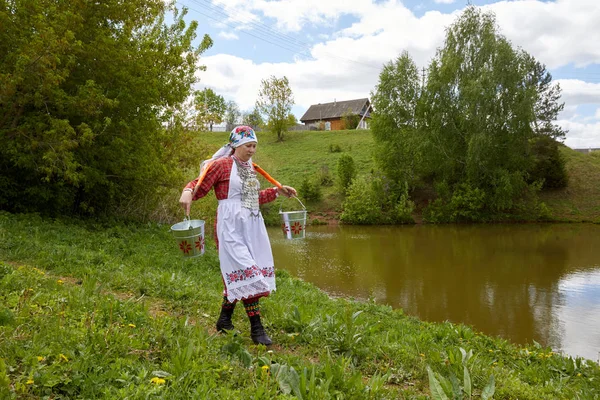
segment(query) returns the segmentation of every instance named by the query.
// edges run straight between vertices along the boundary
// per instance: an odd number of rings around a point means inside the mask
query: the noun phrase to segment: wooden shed
[[[360,116],[359,128],[367,129],[372,111],[372,107],[368,98],[361,99],[342,101],[336,101],[329,103],[311,105],[304,115],[299,119],[306,126],[315,129],[337,130],[348,129],[356,129],[357,127],[346,127],[342,117],[349,114]]]

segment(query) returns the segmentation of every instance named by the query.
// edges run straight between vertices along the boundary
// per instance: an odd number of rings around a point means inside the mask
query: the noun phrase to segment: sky
[[[242,111],[250,111],[255,105],[262,79],[288,77],[295,103],[292,111],[298,120],[312,104],[371,97],[384,65],[396,59],[403,51],[407,51],[420,69],[427,67],[438,49],[443,46],[445,31],[468,4],[465,0],[382,0],[176,0],[176,6],[188,8],[187,19],[199,21],[198,38],[209,33],[215,44],[201,56],[200,62],[207,70],[198,72],[198,89],[209,87],[227,100],[234,100]],[[566,106],[556,122],[568,131],[564,143],[571,148],[600,148],[600,22],[600,0],[555,0],[482,1],[470,0],[472,4],[495,14],[500,32],[516,47],[522,48],[546,66],[562,90],[562,100]]]

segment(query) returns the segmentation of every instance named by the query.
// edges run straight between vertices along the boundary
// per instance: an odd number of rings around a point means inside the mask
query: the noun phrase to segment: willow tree
[[[195,46],[197,22],[186,24],[183,13],[160,0],[109,0],[98,2],[43,0],[8,0],[0,5],[0,112],[0,208],[14,210],[45,210],[63,213],[106,210],[128,199],[140,199],[155,188],[164,184],[170,173],[164,151],[175,139],[164,129],[169,113],[190,95],[200,54],[213,44],[208,36]]]

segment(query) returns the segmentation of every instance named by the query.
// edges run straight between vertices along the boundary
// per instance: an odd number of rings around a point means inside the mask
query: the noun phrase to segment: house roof
[[[360,99],[343,101],[339,101],[321,104],[311,105],[304,115],[300,119],[301,122],[334,118],[338,118],[349,112],[353,114],[362,115],[366,105],[367,107],[367,115],[368,117],[372,109],[368,98],[364,98]]]

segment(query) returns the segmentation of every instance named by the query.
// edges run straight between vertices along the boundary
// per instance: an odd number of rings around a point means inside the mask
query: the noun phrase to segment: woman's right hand
[[[190,212],[192,200],[193,194],[192,196],[192,191],[184,189],[179,200],[179,203],[185,211],[185,215],[188,216],[190,215]]]

